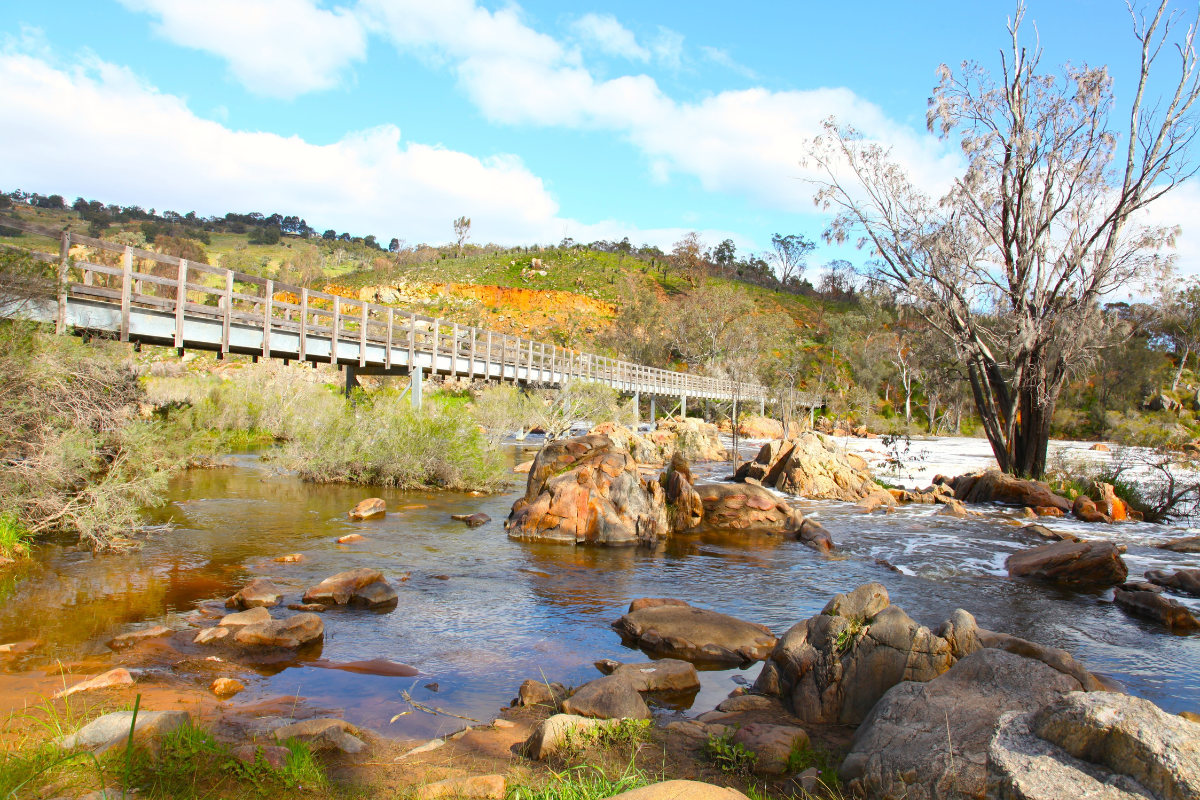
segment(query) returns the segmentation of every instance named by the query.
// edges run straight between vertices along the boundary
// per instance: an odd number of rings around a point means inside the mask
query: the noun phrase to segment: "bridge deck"
[[[59,264],[58,301],[25,310],[34,317],[55,322],[60,333],[71,329],[115,334],[125,341],[301,361],[347,365],[355,371],[398,374],[427,373],[558,386],[572,380],[598,381],[622,392],[724,401],[735,399],[763,402],[769,398],[764,386],[659,369],[426,316],[411,311],[299,287],[8,218],[0,217],[0,224],[60,240],[60,255],[35,252],[34,257]],[[120,266],[88,262],[68,257],[73,243],[120,255]],[[821,405],[815,398],[803,398],[800,405]]]

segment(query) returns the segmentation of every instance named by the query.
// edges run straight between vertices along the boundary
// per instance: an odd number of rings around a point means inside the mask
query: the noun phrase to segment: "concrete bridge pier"
[[[687,408],[686,404],[687,400],[686,394],[680,394],[680,416],[685,419],[687,415]]]
[[[634,425],[635,431],[640,421],[640,393],[636,390],[633,394],[633,402],[635,410],[635,416]]]

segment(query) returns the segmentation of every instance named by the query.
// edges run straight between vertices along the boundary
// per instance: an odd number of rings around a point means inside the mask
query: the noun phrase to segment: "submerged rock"
[[[687,606],[663,605],[630,612],[613,623],[613,627],[623,638],[635,642],[645,650],[686,660],[738,664],[766,658],[775,644],[775,638],[765,626],[743,621],[721,613]]]
[[[1187,553],[1200,553],[1200,536],[1191,536],[1171,540],[1157,544],[1157,548],[1174,552]]]
[[[257,607],[272,607],[277,606],[284,591],[267,578],[256,578],[242,589],[226,600],[225,604],[227,608],[247,609]]]
[[[481,512],[469,515],[461,514],[450,515],[452,520],[466,523],[467,526],[471,528],[479,527],[491,521],[491,518],[485,513]]]
[[[1125,549],[1102,539],[1080,542],[1064,541],[1019,551],[1008,557],[1006,564],[1010,577],[1030,577],[1070,585],[1093,585],[1104,586],[1124,583],[1128,575],[1128,569],[1121,556]]]
[[[1190,609],[1177,601],[1163,596],[1160,589],[1156,591],[1141,590],[1127,591],[1120,588],[1114,588],[1114,602],[1123,609],[1134,614],[1156,620],[1175,630],[1193,630],[1200,629],[1200,622]]]
[[[369,498],[358,503],[348,514],[350,519],[356,521],[360,521],[379,518],[383,518],[386,514],[386,505],[385,501],[379,498]]]
[[[985,758],[996,722],[1005,711],[1036,711],[1049,702],[1081,687],[1077,681],[1039,662],[1002,651],[982,649],[962,659],[943,674],[926,683],[902,682],[885,693],[860,725],[838,774],[852,795],[965,798],[983,797],[987,780]]]
[[[358,595],[363,605],[371,605],[370,599],[376,596],[377,590],[362,591],[373,584],[382,583],[387,586],[382,573],[378,570],[367,568],[360,568],[353,570],[342,572],[325,579],[319,584],[306,591],[302,599],[304,603],[318,603],[326,605],[344,605],[350,603]]]
[[[160,638],[172,635],[174,631],[170,628],[159,625],[150,628],[124,633],[107,642],[108,647],[114,650],[120,650],[132,647],[144,641],[156,638]]]
[[[1144,574],[1147,581],[1163,587],[1195,596],[1200,596],[1200,569],[1182,569],[1172,573],[1162,570],[1154,570],[1148,571]]]

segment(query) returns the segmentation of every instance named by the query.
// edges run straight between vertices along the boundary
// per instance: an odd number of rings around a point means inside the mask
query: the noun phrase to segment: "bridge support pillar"
[[[760,417],[765,417],[765,397],[760,397]]]
[[[704,420],[710,423],[712,418],[711,413],[710,398],[706,397],[704,403]]]
[[[812,407],[810,407],[809,412],[809,429],[812,430],[815,424],[815,409]]]
[[[638,391],[634,391],[633,396],[633,401],[635,413],[635,430],[640,421],[640,394]]]
[[[649,417],[651,424],[655,423],[656,419],[656,398],[652,395],[650,399],[650,413]]]
[[[345,365],[345,397],[350,398],[353,389],[361,386],[358,380],[358,368],[353,365]]]
[[[423,374],[421,367],[414,367],[410,372],[411,388],[410,386],[412,407],[417,410],[421,408]]]

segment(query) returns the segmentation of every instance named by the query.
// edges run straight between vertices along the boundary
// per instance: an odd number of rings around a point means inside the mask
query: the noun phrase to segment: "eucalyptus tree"
[[[1194,106],[1200,91],[1194,24],[1185,28],[1164,0],[1150,17],[1132,12],[1140,56],[1136,84],[1125,107],[1117,108],[1107,68],[1065,65],[1055,74],[1041,71],[1041,49],[1022,46],[1018,35],[1026,10],[1020,4],[1008,27],[1011,46],[1002,56],[998,79],[977,63],[965,62],[956,73],[943,64],[928,112],[929,129],[943,137],[958,135],[968,167],[939,202],[918,188],[885,147],[830,119],[822,135],[809,144],[807,163],[820,171],[814,202],[836,213],[824,236],[832,242],[858,241],[878,258],[876,278],[889,285],[955,348],[965,367],[979,416],[1000,467],[1008,472],[1036,476],[1043,474],[1052,415],[1065,382],[1101,347],[1102,298],[1143,278],[1168,260],[1162,252],[1179,230],[1147,223],[1141,212],[1195,173],[1188,154],[1195,132]],[[1178,54],[1177,69],[1161,99],[1147,99],[1147,86],[1164,51]]]

